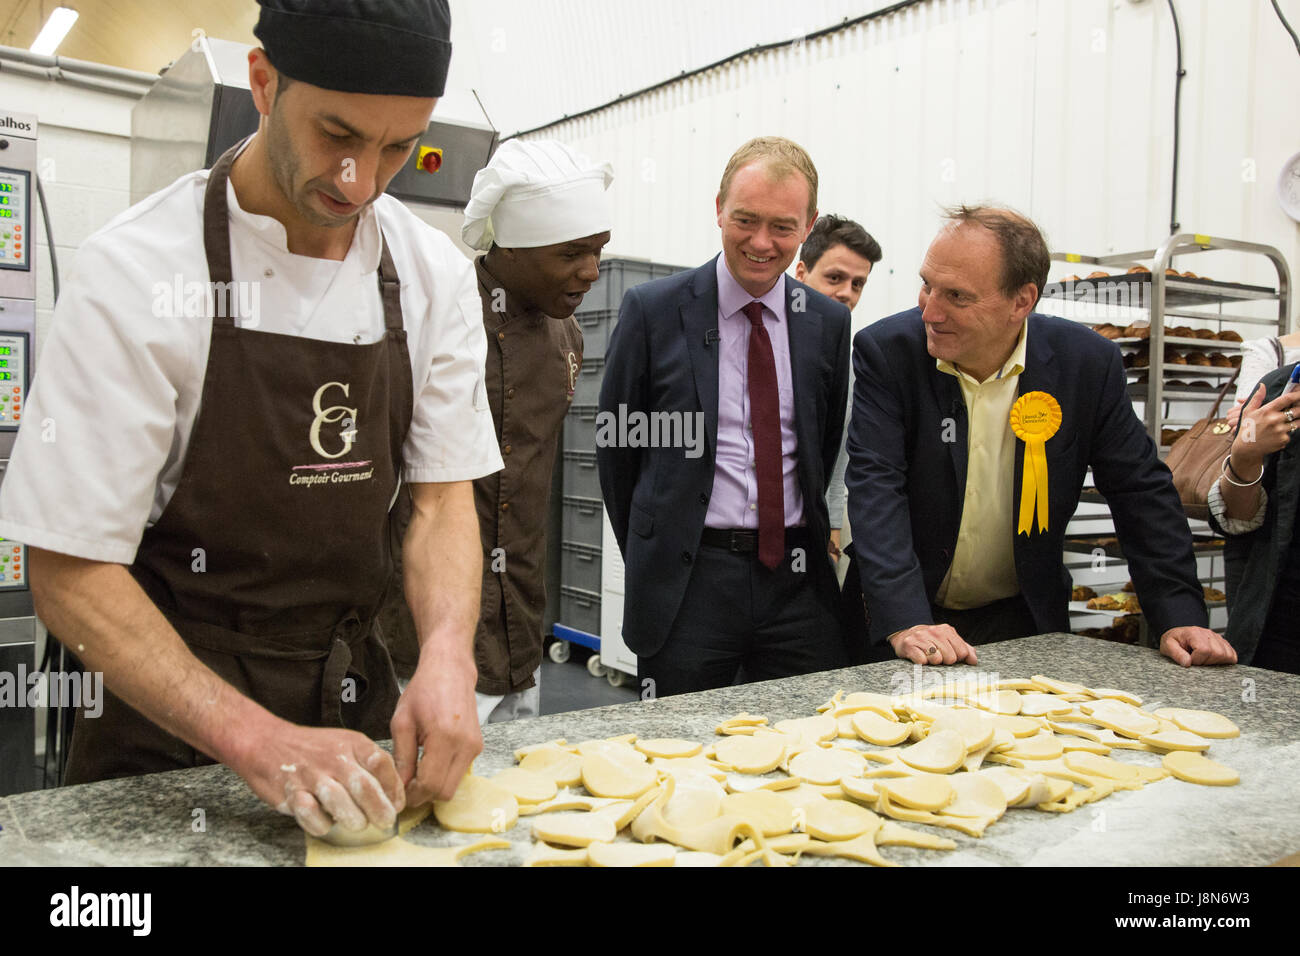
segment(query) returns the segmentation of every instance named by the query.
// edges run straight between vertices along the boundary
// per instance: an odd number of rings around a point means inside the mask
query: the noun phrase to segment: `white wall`
[[[858,219],[881,242],[886,257],[870,281],[855,316],[856,326],[915,304],[917,268],[945,204],[989,199],[1016,206],[1040,223],[1054,249],[1094,254],[1153,248],[1168,234],[1175,53],[1171,21],[1165,3],[1148,0],[935,0],[817,41],[753,56],[630,102],[529,136],[557,138],[614,163],[616,220],[609,252],[683,265],[699,264],[717,251],[713,203],[721,170],[733,149],[750,136],[773,133],[789,136],[809,148],[821,177],[820,208]],[[1294,100],[1300,85],[1300,57],[1265,0],[1176,0],[1182,30],[1184,67],[1178,215],[1184,230],[1277,245],[1294,268],[1300,260],[1300,228],[1277,205],[1273,190],[1281,165],[1300,148],[1300,116]],[[1183,260],[1180,267],[1219,278],[1275,284],[1269,266],[1224,252]],[[1300,30],[1300,0],[1281,0],[1289,20]]]
[[[895,0],[683,0],[539,0],[451,0],[453,53],[449,87],[475,90],[496,126],[507,135],[588,109],[755,46],[803,36],[891,5]]]
[[[616,226],[609,252],[685,265],[702,262],[717,250],[712,208],[719,175],[729,153],[748,136],[777,131],[808,147],[822,174],[821,208],[857,218],[881,241],[886,257],[869,283],[855,317],[858,325],[913,304],[916,269],[945,203],[989,198],[1016,205],[1041,223],[1055,249],[1094,253],[1154,247],[1168,232],[1174,42],[1167,8],[1157,0],[932,0],[903,12],[808,44],[780,48],[544,132],[615,163]],[[884,3],[828,0],[806,3],[699,4],[666,0],[652,17],[627,0],[558,4],[553,0],[507,0],[489,5],[456,2],[453,83],[480,88],[491,116],[505,130],[583,109],[745,47],[817,29]],[[1293,97],[1300,84],[1300,57],[1265,0],[1175,0],[1183,30],[1184,62],[1179,217],[1185,229],[1276,245],[1294,266],[1300,262],[1300,229],[1276,204],[1273,188],[1282,163],[1300,148],[1300,116]],[[54,163],[55,177],[45,177],[63,271],[72,272],[75,246],[127,205],[130,99],[0,71],[0,105],[40,115],[39,156]],[[1214,252],[1182,266],[1216,276],[1271,282],[1267,268]],[[46,322],[52,299],[41,228],[38,323]],[[1300,30],[1300,0],[1280,0],[1283,11]],[[454,235],[456,216],[424,216]]]

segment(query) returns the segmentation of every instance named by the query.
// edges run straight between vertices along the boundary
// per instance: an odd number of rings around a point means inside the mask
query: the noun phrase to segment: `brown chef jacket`
[[[475,644],[479,693],[498,696],[529,689],[542,657],[541,618],[545,605],[546,526],[552,471],[564,419],[570,404],[582,358],[582,335],[575,318],[556,319],[522,307],[486,269],[484,256],[475,261],[488,345],[485,379],[505,469],[473,482],[484,555],[481,614]]]

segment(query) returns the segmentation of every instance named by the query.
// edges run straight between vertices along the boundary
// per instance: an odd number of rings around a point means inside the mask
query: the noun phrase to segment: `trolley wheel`
[[[629,683],[630,679],[629,675],[622,671],[615,668],[610,668],[606,676],[609,684],[613,687],[617,688],[622,687]]]
[[[597,678],[606,677],[608,673],[608,669],[601,663],[599,653],[593,652],[586,662],[586,667],[590,675]]]
[[[556,640],[550,646],[548,653],[550,660],[558,664],[563,664],[569,660],[571,653],[571,647],[568,641]]]

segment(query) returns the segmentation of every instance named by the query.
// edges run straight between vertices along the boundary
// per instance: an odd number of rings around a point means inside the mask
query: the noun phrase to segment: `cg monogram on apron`
[[[390,654],[375,618],[393,582],[389,508],[399,483],[402,447],[412,417],[413,385],[401,309],[399,279],[386,242],[382,240],[379,280],[386,334],[378,343],[355,345],[238,328],[222,304],[239,300],[233,291],[227,194],[230,169],[242,143],[217,160],[205,190],[204,241],[215,308],[202,396],[178,486],[156,524],[146,530],[130,572],[198,658],[227,682],[283,719],[308,726],[345,727],[384,739],[399,693]],[[102,715],[92,720],[78,712],[66,771],[68,784],[208,764],[214,761],[152,723],[107,691]]]

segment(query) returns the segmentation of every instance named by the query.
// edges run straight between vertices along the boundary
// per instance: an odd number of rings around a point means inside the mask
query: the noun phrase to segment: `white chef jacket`
[[[211,334],[202,223],[206,170],[187,175],[123,213],[85,241],[76,258],[76,272],[62,290],[0,494],[0,537],[96,561],[131,564],[145,528],[159,519],[179,481],[202,392]],[[277,220],[241,210],[232,184],[228,186],[233,278],[244,290],[239,326],[318,340],[363,344],[379,341],[386,330],[377,279],[381,225],[402,283],[400,297],[412,368],[414,408],[403,450],[403,479],[411,483],[474,480],[503,468],[484,382],[486,343],[474,267],[447,238],[386,194],[362,211],[351,246],[342,262],[290,254],[284,229]]]

